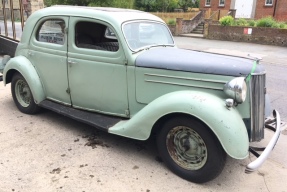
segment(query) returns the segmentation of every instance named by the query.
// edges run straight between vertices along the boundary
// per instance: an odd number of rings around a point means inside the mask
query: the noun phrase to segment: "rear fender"
[[[169,114],[180,113],[190,115],[202,121],[206,125],[208,126],[218,139],[226,153],[233,158],[240,159],[246,158],[248,155],[249,142],[247,130],[241,116],[235,107],[227,108],[223,99],[211,94],[195,91],[177,91],[179,92],[174,92],[161,96],[150,103],[129,120],[120,122],[109,129],[109,132],[115,134],[131,138],[142,140],[146,140],[150,135],[154,124],[162,117]]]
[[[34,67],[26,57],[22,56],[16,56],[8,61],[4,69],[3,74],[3,76],[4,86],[12,81],[13,73],[18,72],[24,77],[28,84],[30,88],[34,98],[35,103],[39,104],[39,103],[45,99],[45,93],[40,79],[37,72]]]

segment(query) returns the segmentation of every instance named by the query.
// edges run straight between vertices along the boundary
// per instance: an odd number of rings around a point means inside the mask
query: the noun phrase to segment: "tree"
[[[70,5],[87,6],[93,6],[118,7],[129,8],[133,8],[133,1],[135,0],[44,0],[46,6],[57,5],[57,4],[64,5]]]
[[[157,5],[156,7],[157,3],[156,0],[135,0],[135,8],[138,9],[149,12],[153,11],[157,11]]]
[[[185,11],[187,11],[189,7],[194,8],[198,8],[199,6],[199,0],[178,0],[178,4],[180,8],[181,8]]]
[[[177,8],[178,4],[178,0],[158,0],[157,3],[157,11],[167,12],[171,12],[172,11],[176,8]]]

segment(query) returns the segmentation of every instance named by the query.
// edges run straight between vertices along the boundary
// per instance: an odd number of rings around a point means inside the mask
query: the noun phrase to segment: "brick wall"
[[[190,33],[193,29],[197,27],[198,24],[204,21],[204,17],[205,13],[204,11],[200,11],[197,15],[190,20],[184,20],[181,18],[177,18],[176,21],[176,26],[174,34],[175,35]]]
[[[275,19],[277,20],[281,20],[286,21],[287,19],[287,0],[279,0],[273,0],[273,5],[271,6],[266,6],[265,3],[266,0],[257,0],[255,14],[255,19],[259,19],[263,17],[272,16],[273,16],[274,11],[275,3],[277,1],[277,4],[275,14]],[[209,0],[211,1],[211,5],[209,6],[205,6],[205,1],[207,0],[200,0],[200,3],[199,8],[202,10],[206,10],[210,9],[211,11],[224,10],[229,10],[230,8],[231,0],[225,0],[225,5],[224,7],[220,7],[219,4],[219,0]]]
[[[275,3],[276,0],[273,0],[273,5],[271,6],[266,6],[265,4],[265,0],[257,0],[257,6],[255,15],[255,19],[259,19],[263,17],[272,16],[273,16],[274,13]],[[277,20],[287,20],[287,0],[277,0],[277,4],[274,18]]]
[[[278,0],[276,8],[275,17],[275,19],[280,20],[282,20],[287,21],[287,0]]]
[[[208,28],[208,33],[206,38],[210,39],[221,40],[234,41],[245,42],[249,42],[261,44],[274,45],[287,47],[287,29],[263,28],[255,27],[254,27],[251,34],[244,34],[244,29],[245,31],[246,27],[232,26],[226,26],[214,25],[210,24]]]
[[[255,19],[259,19],[263,17],[272,16],[273,16],[274,8],[274,3],[273,1],[273,6],[266,6],[265,3],[266,0],[257,0],[257,2],[255,14]]]
[[[206,10],[210,8],[212,11],[223,10],[229,10],[230,8],[231,0],[225,0],[225,5],[223,6],[219,6],[219,0],[210,0],[211,5],[209,6],[205,6],[205,1],[207,0],[200,0],[200,3],[199,8],[203,10]]]

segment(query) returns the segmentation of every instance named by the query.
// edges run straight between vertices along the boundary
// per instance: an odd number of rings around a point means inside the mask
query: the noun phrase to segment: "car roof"
[[[122,23],[126,21],[135,20],[155,20],[160,22],[164,22],[161,19],[154,15],[149,13],[137,10],[119,8],[101,7],[76,6],[62,5],[55,5],[57,6],[53,6],[39,10],[39,11],[35,12],[34,16],[38,18],[39,18],[39,15],[56,15],[77,16],[89,17],[93,18],[102,19],[108,21],[112,23],[114,22],[119,23],[117,24]]]
[[[48,7],[39,10],[30,15],[25,25],[23,33],[20,41],[24,44],[28,44],[31,33],[31,29],[32,31],[39,20],[45,17],[54,16],[65,16],[91,18],[109,23],[115,28],[120,29],[123,23],[125,22],[137,20],[147,20],[159,22],[164,23],[160,18],[152,14],[145,12],[137,10],[119,8],[97,7],[80,6],[59,5]]]

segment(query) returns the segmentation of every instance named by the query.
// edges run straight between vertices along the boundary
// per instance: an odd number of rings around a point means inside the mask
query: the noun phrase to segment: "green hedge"
[[[235,19],[231,16],[223,16],[219,21],[222,26],[241,26],[260,27],[267,27],[276,28],[287,29],[287,21],[285,22],[278,22],[272,17],[267,17],[257,20],[247,20],[243,18],[238,19],[234,20]]]

